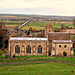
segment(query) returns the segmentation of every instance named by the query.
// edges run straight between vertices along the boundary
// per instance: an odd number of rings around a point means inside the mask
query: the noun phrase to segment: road
[[[24,26],[32,20],[29,20],[27,21],[18,27],[18,29],[22,28]]]
[[[23,24],[18,27],[18,29],[22,28],[23,27],[27,25],[25,24],[27,24],[32,20],[29,20],[23,23]],[[15,28],[12,30],[10,31],[13,31],[15,30]]]

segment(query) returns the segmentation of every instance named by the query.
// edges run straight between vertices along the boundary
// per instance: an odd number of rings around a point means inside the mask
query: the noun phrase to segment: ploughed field
[[[23,65],[25,64],[19,65],[8,66],[0,67],[0,75],[75,75],[75,66],[71,65],[64,64],[58,63],[45,63],[41,64],[29,64]]]

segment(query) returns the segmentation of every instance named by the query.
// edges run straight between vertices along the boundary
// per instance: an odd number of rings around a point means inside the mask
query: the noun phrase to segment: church
[[[42,55],[53,56],[57,56],[58,55],[63,56],[63,54],[64,50],[67,54],[67,56],[72,56],[74,53],[72,46],[73,43],[72,42],[70,37],[70,33],[68,32],[54,32],[53,28],[50,22],[49,22],[45,28],[44,37],[10,37],[9,40],[9,52],[7,52],[11,55],[15,55],[14,54],[17,56],[32,55]]]

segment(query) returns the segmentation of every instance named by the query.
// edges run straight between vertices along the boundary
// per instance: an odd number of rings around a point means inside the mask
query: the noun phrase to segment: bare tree
[[[5,29],[5,23],[2,21],[0,21],[0,25],[1,29]]]

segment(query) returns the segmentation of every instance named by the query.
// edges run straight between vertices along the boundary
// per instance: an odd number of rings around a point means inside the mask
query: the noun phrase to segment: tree
[[[61,24],[61,29],[65,29],[65,25],[63,24]]]
[[[0,21],[0,27],[1,29],[5,29],[5,23],[2,21]]]
[[[35,28],[33,28],[33,32],[36,32],[38,30]]]
[[[27,31],[24,32],[27,33]]]
[[[5,26],[4,22],[0,21],[0,49],[4,49],[3,50],[5,49],[5,44],[4,42],[7,38],[8,40],[7,31],[5,28]],[[7,44],[7,43],[6,42],[6,44]]]
[[[0,35],[2,35],[1,29],[1,25],[0,28]]]
[[[0,50],[3,46],[3,38],[0,34]]]
[[[67,52],[64,51],[63,54],[65,56],[67,56]]]
[[[32,31],[32,27],[31,27],[28,29]]]
[[[55,28],[54,31],[56,32],[60,32],[60,29],[59,28]]]
[[[30,33],[30,29],[27,33],[28,36]]]

